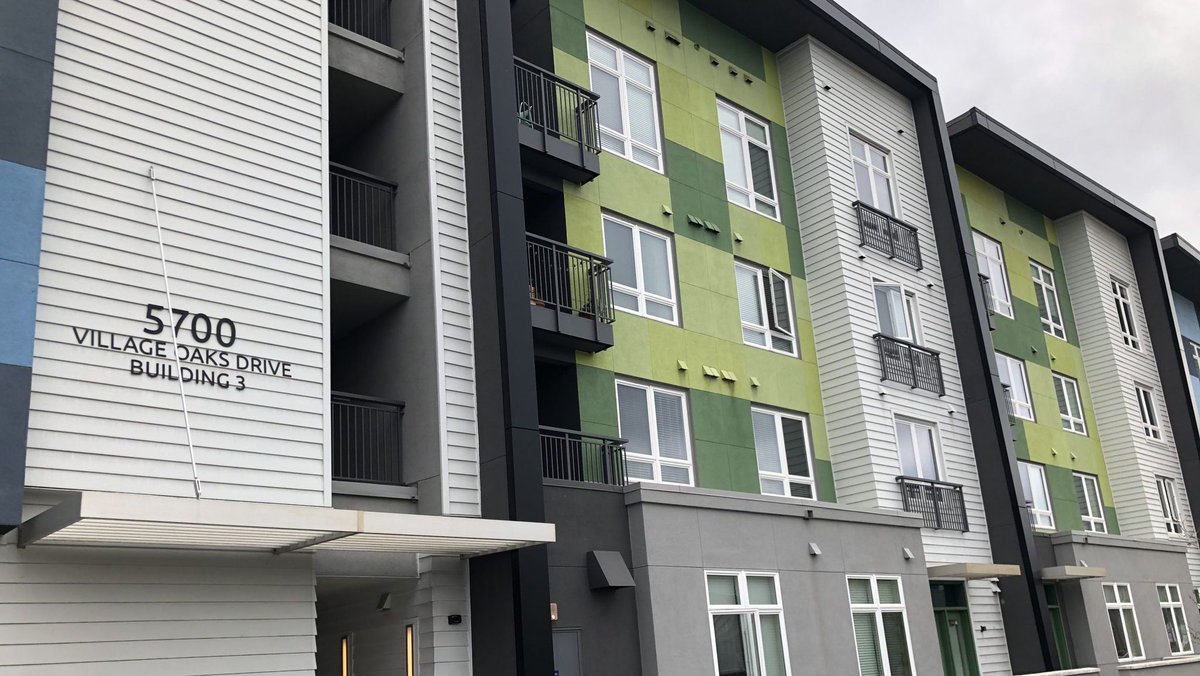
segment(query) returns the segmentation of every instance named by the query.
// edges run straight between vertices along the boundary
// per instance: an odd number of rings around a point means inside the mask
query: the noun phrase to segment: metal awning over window
[[[472,557],[555,541],[554,524],[471,518],[373,512],[312,506],[287,505],[81,491],[21,524],[18,535],[18,545],[52,544],[94,546],[288,552],[321,549],[327,550],[395,552]]]

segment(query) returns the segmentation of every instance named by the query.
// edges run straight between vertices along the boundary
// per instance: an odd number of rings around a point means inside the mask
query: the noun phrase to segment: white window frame
[[[797,356],[798,341],[796,334],[796,318],[792,296],[792,281],[790,276],[770,268],[765,268],[735,260],[735,285],[739,283],[736,272],[739,269],[754,273],[756,280],[756,293],[759,303],[760,316],[764,319],[764,324],[760,325],[742,319],[743,339],[744,344],[754,347],[792,356]],[[780,327],[775,311],[777,300],[772,282],[777,279],[783,282],[786,306],[788,313],[788,322],[791,327],[791,333]],[[757,344],[747,339],[746,331],[762,336],[764,344]],[[788,351],[776,348],[774,339],[787,341],[792,345]],[[737,288],[740,299],[741,290]]]
[[[1191,343],[1192,353],[1192,357],[1196,363],[1198,371],[1200,373],[1200,343],[1193,342]]]
[[[1035,415],[1026,364],[1024,361],[1000,352],[995,352],[997,365],[1005,392],[1010,414],[1015,417],[1030,421],[1035,421]],[[1013,381],[1014,368],[1019,375],[1021,381],[1019,389]],[[1018,400],[1018,395],[1023,398]]]
[[[675,325],[679,324],[679,309],[673,244],[673,239],[670,235],[649,227],[606,213],[602,215],[601,235],[605,238],[605,253],[609,249],[604,224],[605,219],[631,230],[634,256],[632,263],[638,288],[632,288],[613,280],[613,289],[636,297],[638,305],[637,311],[614,304],[616,309],[657,321]],[[672,294],[669,298],[644,290],[644,281],[641,236],[643,234],[663,240],[666,244],[667,259],[666,263],[669,280],[669,288]],[[646,299],[671,307],[672,317],[668,319],[651,314],[646,310]]]
[[[1019,461],[1020,480],[1026,504],[1032,520],[1032,526],[1037,529],[1054,531],[1055,523],[1048,483],[1043,465],[1025,461]],[[1036,490],[1047,507],[1043,509],[1037,506],[1039,496],[1034,494]],[[1035,488],[1033,478],[1036,474],[1040,483],[1040,491]]]
[[[759,673],[763,673],[762,658],[765,652],[762,639],[761,615],[773,615],[779,618],[785,672],[787,676],[791,675],[790,660],[782,597],[777,574],[769,572],[718,570],[705,570],[705,592],[709,618],[710,643],[712,651],[714,674],[718,664],[715,628],[713,620],[716,615],[750,615],[754,623],[754,629],[757,642],[755,660]],[[737,577],[739,603],[735,605],[713,604],[710,597],[708,579],[710,577]],[[774,581],[776,604],[752,604],[749,600],[749,588],[748,581],[750,577],[769,578]]]
[[[1051,374],[1055,382],[1061,383],[1060,387],[1056,387],[1056,401],[1059,405],[1060,419],[1064,430],[1085,436],[1088,434],[1085,414],[1082,403],[1082,397],[1077,379],[1055,372]],[[1062,391],[1063,401],[1058,401],[1058,391]],[[1064,403],[1067,409],[1065,414],[1062,410]]]
[[[858,201],[878,211],[897,219],[901,218],[896,184],[893,171],[894,163],[891,153],[861,135],[851,132],[849,136],[849,146],[851,165],[851,180],[855,187]],[[867,170],[870,181],[871,195],[865,197],[858,192],[858,183],[856,173],[856,166],[862,166]],[[881,175],[887,183],[887,208],[880,206],[875,181],[875,175]],[[881,172],[871,161],[873,154],[882,157],[887,169]],[[865,159],[856,157],[854,153],[854,145],[856,141],[864,146]]]
[[[1179,507],[1177,486],[1174,478],[1159,476],[1155,478],[1163,519],[1163,523],[1167,533],[1174,535],[1183,535],[1183,523]]]
[[[770,409],[758,407],[751,407],[752,415],[755,413],[772,416],[775,424],[776,444],[779,454],[780,467],[784,470],[780,473],[765,471],[759,468],[760,482],[760,492],[765,495],[779,495],[762,491],[761,483],[763,479],[780,481],[784,483],[786,494],[782,497],[792,497],[796,499],[818,499],[814,474],[812,440],[808,417],[802,414],[786,413]],[[789,470],[782,426],[783,418],[798,421],[802,424],[809,476],[792,475]],[[790,487],[792,483],[808,485],[813,497],[792,496]],[[756,455],[758,450],[756,446]]]
[[[877,321],[876,327],[880,333],[889,337],[919,345],[921,344],[922,332],[919,297],[916,292],[903,283],[893,282],[877,278],[872,278],[872,295]],[[909,336],[893,336],[885,333],[882,326],[882,317],[878,301],[877,291],[878,287],[893,287],[898,289],[902,299],[904,316],[909,329]]]
[[[729,192],[732,191],[745,197],[750,206],[729,199],[730,203],[780,222],[780,204],[771,140],[770,126],[766,121],[719,98],[717,99],[719,131],[723,134],[727,133],[737,138],[740,142],[744,164],[750,185],[742,186],[730,181],[726,172],[727,198],[730,198]],[[750,167],[750,144],[766,150],[769,165],[771,188],[774,198],[757,192],[753,186],[753,179]],[[765,144],[754,138],[745,130],[748,121],[763,128],[766,140]],[[733,128],[722,122],[720,113],[722,109],[738,117],[739,128]],[[765,212],[759,208],[759,201],[769,208],[770,212]]]
[[[914,450],[914,463],[917,467],[918,473],[913,478],[937,481],[945,481],[944,463],[938,425],[935,423],[896,413],[893,417],[893,427],[896,437],[897,457],[902,475],[907,476],[903,474],[903,462],[900,456],[900,446],[901,424],[910,426],[908,433],[911,437]],[[930,430],[934,458],[933,477],[926,476],[921,473],[928,469],[924,467],[919,454],[915,454],[917,428],[926,428]]]
[[[851,635],[857,644],[858,639],[855,631],[853,619],[856,614],[873,614],[879,643],[881,662],[883,666],[883,676],[892,676],[883,623],[883,613],[888,612],[899,612],[903,620],[909,660],[909,673],[916,673],[913,663],[912,641],[911,630],[907,618],[903,581],[899,576],[881,575],[848,575],[846,579],[848,597],[850,601],[851,617]],[[850,580],[870,580],[873,602],[869,604],[863,603],[855,603],[850,596]],[[900,598],[900,603],[880,603],[878,584],[880,579],[895,580]],[[856,649],[856,662],[859,662],[859,674],[863,673]]]
[[[1079,472],[1073,472],[1073,486],[1075,482],[1081,483],[1084,493],[1084,504],[1079,505],[1085,530],[1089,532],[1107,533],[1107,525],[1099,483],[1096,475]],[[1097,511],[1092,512],[1092,498],[1094,498]],[[1076,501],[1078,502],[1079,495],[1076,489]]]
[[[618,153],[609,148],[603,148],[607,151],[663,174],[661,116],[657,85],[657,70],[654,63],[631,52],[627,49],[592,32],[587,32],[587,41],[593,41],[616,52],[617,70],[588,58],[589,72],[589,88],[591,85],[591,68],[597,68],[617,78],[618,82],[619,102],[624,132],[620,132],[606,127],[596,119],[601,133],[608,135],[611,140],[621,142],[624,148],[623,152]],[[650,94],[653,110],[656,147],[651,147],[632,139],[627,93],[628,87],[635,87]],[[625,72],[625,60],[629,60],[648,68],[650,75],[650,88],[629,78]],[[656,164],[650,165],[635,159],[632,150],[633,146],[655,156]]]
[[[988,277],[993,311],[1010,319],[1014,318],[1014,307],[1003,252],[1003,246],[1001,242],[978,231],[972,230],[973,242],[976,256],[999,266],[1000,274],[995,274],[989,266],[986,272],[980,271]],[[989,253],[983,244],[995,244],[997,254]],[[1000,298],[997,293],[1002,290],[1005,297]]]
[[[1164,583],[1155,585],[1159,600],[1159,604],[1168,638],[1168,647],[1170,648],[1172,630],[1180,641],[1180,650],[1171,650],[1169,654],[1173,656],[1193,654],[1194,646],[1190,633],[1180,589],[1177,584],[1168,584]]]
[[[1121,630],[1127,646],[1133,646],[1129,639],[1131,635],[1126,621],[1125,610],[1131,611],[1133,626],[1133,632],[1132,636],[1136,636],[1140,653],[1136,655],[1132,654],[1123,658],[1118,655],[1118,662],[1129,662],[1145,659],[1145,649],[1140,632],[1135,606],[1132,600],[1131,589],[1129,583],[1102,583],[1106,611],[1117,610],[1121,621]],[[1110,601],[1108,592],[1111,588],[1113,601]],[[1111,616],[1108,617],[1111,626],[1112,620]],[[1112,627],[1115,633],[1116,627]]]
[[[1133,300],[1134,296],[1130,285],[1114,277],[1110,277],[1110,287],[1118,320],[1118,324],[1124,344],[1132,349],[1140,351],[1140,340],[1137,325],[1137,315]]]
[[[688,399],[686,393],[678,390],[649,385],[634,381],[619,378],[614,381],[617,400],[618,434],[621,430],[620,411],[620,387],[624,386],[644,390],[646,394],[647,418],[649,425],[649,438],[651,454],[647,456],[632,452],[634,461],[651,463],[653,468],[653,479],[641,479],[630,477],[628,481],[640,481],[670,485],[685,485],[694,486],[696,481],[690,425]],[[662,457],[659,450],[658,425],[655,398],[656,393],[680,398],[684,447],[687,456],[686,460]],[[662,481],[662,465],[686,468],[689,473],[689,484]]]
[[[1030,259],[1030,264],[1035,291],[1041,301],[1039,306],[1044,305],[1048,316],[1041,316],[1043,331],[1058,338],[1065,340],[1066,335],[1061,304],[1058,297],[1054,271],[1050,268]],[[1055,322],[1053,318],[1055,313],[1051,311],[1051,307],[1058,313],[1059,321]]]
[[[1142,432],[1147,438],[1157,441],[1163,441],[1163,433],[1157,399],[1153,389],[1140,385],[1135,385],[1135,395],[1138,401]]]

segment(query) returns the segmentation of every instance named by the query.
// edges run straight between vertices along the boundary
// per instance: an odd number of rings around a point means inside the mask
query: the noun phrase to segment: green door
[[[962,584],[938,583],[931,583],[931,592],[934,608],[934,617],[939,640],[945,676],[979,676],[971,623],[968,609],[966,605],[965,590]]]

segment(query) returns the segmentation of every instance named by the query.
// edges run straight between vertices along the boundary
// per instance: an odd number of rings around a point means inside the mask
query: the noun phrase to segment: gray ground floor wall
[[[943,674],[918,519],[912,516],[767,497],[644,484],[618,489],[546,482],[547,517],[558,525],[558,542],[550,546],[551,596],[559,611],[555,629],[565,645],[579,644],[583,675],[693,676],[714,673],[712,639],[706,593],[706,571],[740,571],[778,574],[792,674],[858,674],[858,665],[846,578],[853,574],[898,576],[902,581],[915,673],[930,676]],[[618,551],[626,559],[636,584],[634,588],[592,589],[587,572],[587,554],[594,550]]]
[[[1195,657],[1172,657],[1170,653],[1164,619],[1160,608],[1156,585],[1165,583],[1179,586],[1193,642],[1200,650],[1200,621],[1183,544],[1164,541],[1143,540],[1120,536],[1076,532],[1037,537],[1047,565],[1082,565],[1106,571],[1105,577],[1057,582],[1075,668],[1098,667],[1102,676],[1113,676],[1131,672],[1168,676],[1200,674],[1200,660]],[[1144,654],[1144,659],[1125,662],[1119,661],[1104,597],[1103,585],[1108,583],[1129,583]]]

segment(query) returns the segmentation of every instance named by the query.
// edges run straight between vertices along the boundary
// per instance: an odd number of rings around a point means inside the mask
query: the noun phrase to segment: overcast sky
[[[1200,0],[836,0],[938,79],[946,119],[951,119],[974,105],[1156,218],[1160,234],[1177,232],[1200,245],[1200,36]]]

